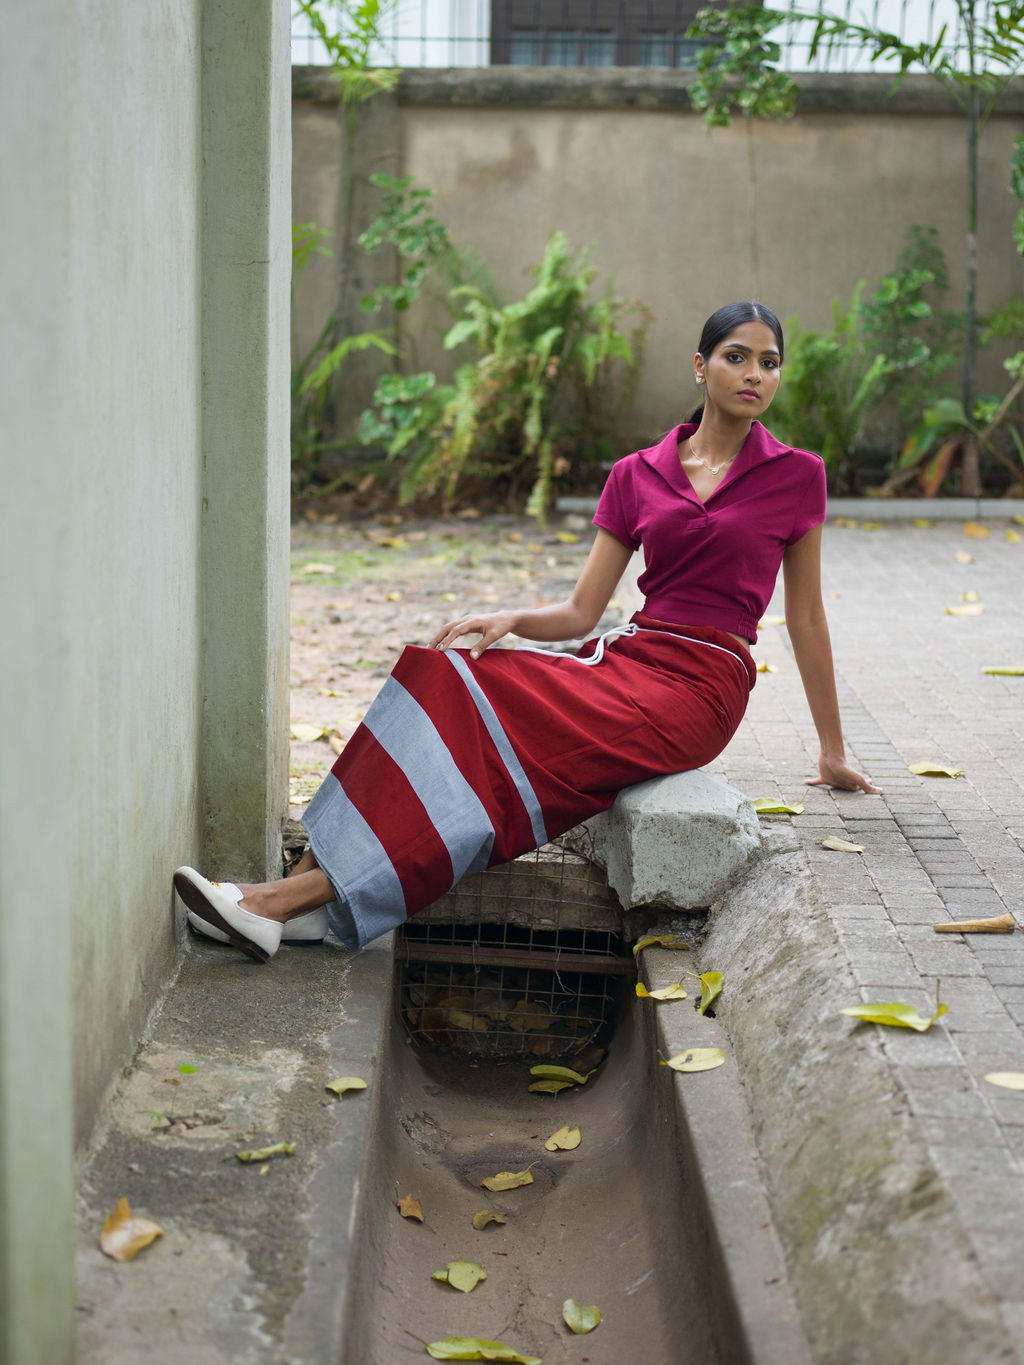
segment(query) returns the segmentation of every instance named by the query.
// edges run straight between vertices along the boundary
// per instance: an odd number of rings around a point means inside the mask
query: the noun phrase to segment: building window
[[[686,67],[695,65],[702,43],[683,37],[705,0],[491,0],[491,62],[496,65],[609,67],[613,66]]]

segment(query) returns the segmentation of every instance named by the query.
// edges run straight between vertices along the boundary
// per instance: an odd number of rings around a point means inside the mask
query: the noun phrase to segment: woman
[[[741,719],[757,673],[747,648],[783,566],[787,625],[820,745],[816,783],[872,793],[878,789],[846,763],[820,579],[821,525],[825,517],[825,472],[819,456],[784,447],[759,424],[778,387],[785,343],[777,316],[761,304],[740,301],[718,310],[704,326],[693,371],[705,401],[692,422],[675,427],[657,446],[628,456],[613,466],[594,519],[599,531],[580,577],[567,601],[539,608],[467,615],[444,626],[427,648],[409,647],[306,811],[310,848],[286,880],[252,886],[210,883],[189,867],[174,874],[193,926],[266,961],[283,941],[319,941],[329,925],[348,946],[359,947],[434,901],[466,873],[509,860],[611,805],[618,791],[645,778],[703,766],[723,750]],[[643,544],[645,610],[573,655],[529,648],[488,652],[507,633],[542,642],[584,637],[600,619],[633,551]],[[480,637],[470,650],[451,650],[456,640],[473,633]]]

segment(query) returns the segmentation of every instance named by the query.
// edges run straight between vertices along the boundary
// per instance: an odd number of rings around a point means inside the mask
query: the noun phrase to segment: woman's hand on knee
[[[483,652],[515,629],[516,614],[508,610],[478,615],[468,615],[444,626],[430,642],[430,647],[442,650],[448,649],[456,640],[468,635],[478,634],[481,638],[471,647],[471,657],[476,658]]]

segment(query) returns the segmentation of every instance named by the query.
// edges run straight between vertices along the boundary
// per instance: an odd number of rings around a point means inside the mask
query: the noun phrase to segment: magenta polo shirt
[[[696,423],[677,425],[659,444],[624,457],[612,467],[593,521],[634,551],[642,545],[647,565],[637,584],[646,597],[645,613],[673,624],[716,627],[755,641],[757,625],[773,592],[785,548],[826,519],[826,481],[823,461],[816,454],[787,447],[773,437],[758,421],[753,421],[747,438],[725,476],[704,503],[695,492],[679,460],[678,442],[696,432]]]

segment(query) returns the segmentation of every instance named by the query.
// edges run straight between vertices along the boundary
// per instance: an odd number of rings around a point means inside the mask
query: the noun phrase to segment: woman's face
[[[763,322],[751,321],[736,326],[716,347],[707,361],[699,353],[694,357],[695,377],[702,380],[707,408],[723,415],[734,417],[757,418],[768,408],[776,392],[780,379],[780,359],[778,345],[773,331]]]

